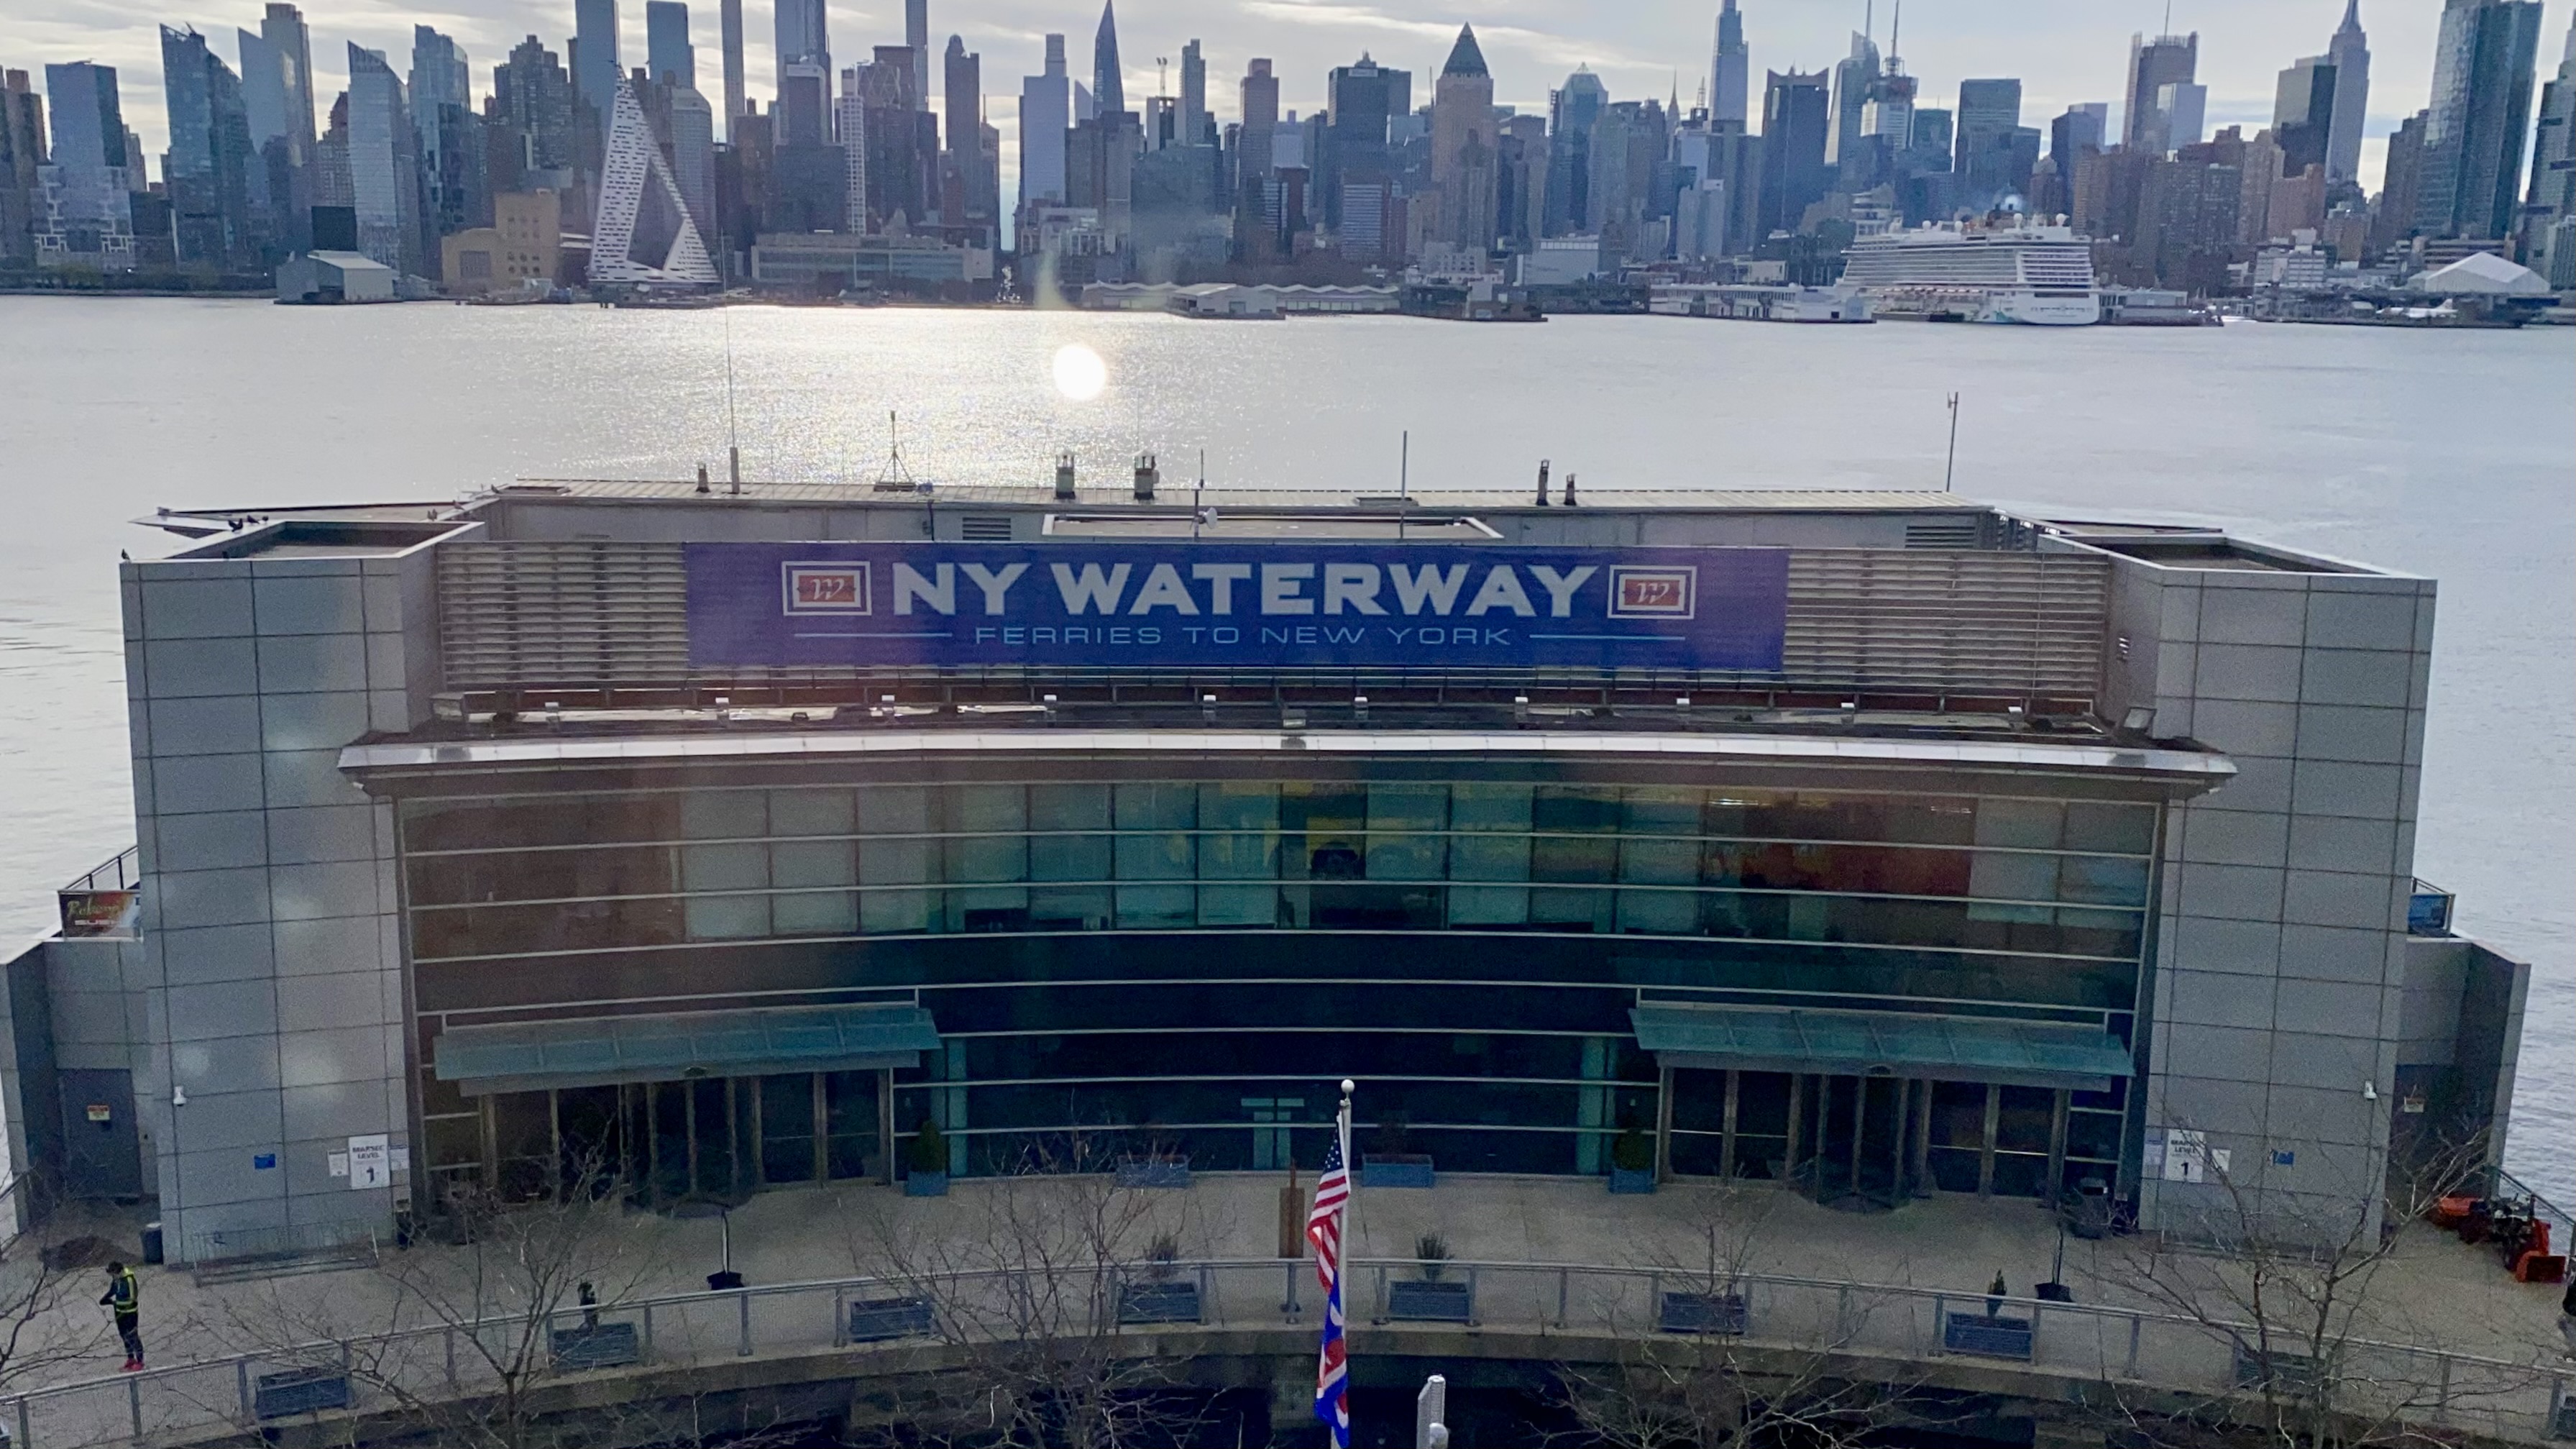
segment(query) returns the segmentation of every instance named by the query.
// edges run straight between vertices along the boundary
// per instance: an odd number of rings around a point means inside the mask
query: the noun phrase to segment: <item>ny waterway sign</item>
[[[1089,545],[690,544],[685,548],[691,664],[696,667],[1045,666],[1190,668],[1543,666],[1772,672],[1781,666],[1787,590],[1787,550],[1764,548],[1561,549],[1474,545],[1245,545],[1234,542]]]

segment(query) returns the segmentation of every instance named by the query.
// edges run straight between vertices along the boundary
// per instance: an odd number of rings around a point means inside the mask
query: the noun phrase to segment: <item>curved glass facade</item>
[[[1189,1155],[1200,1169],[1269,1168],[1318,1158],[1337,1078],[1363,1079],[1362,1117],[1455,1170],[1602,1172],[1611,1135],[1667,1121],[1675,1171],[1765,1175],[1794,1160],[1792,1087],[1755,1074],[1677,1072],[1669,1105],[1625,1015],[1642,998],[1989,1013],[2096,1024],[2126,1039],[2137,997],[2159,813],[2155,803],[2003,794],[1874,792],[1472,777],[928,780],[828,786],[707,786],[403,800],[404,885],[426,1049],[442,1021],[582,1002],[663,1002],[667,1010],[896,994],[931,1010],[943,1048],[884,1084],[748,1081],[719,1092],[629,1086],[581,1108],[650,1160],[635,1175],[695,1183],[718,1158],[720,1181],[790,1182],[882,1167],[880,1128],[940,1122],[957,1172],[1005,1170],[1035,1146],[1078,1132]],[[2041,1191],[2017,1164],[2028,1103],[1949,1083],[1929,1106],[1935,1174],[1972,1137],[1980,1153],[1967,1186]],[[431,1082],[425,1090],[434,1170],[502,1169],[547,1135]],[[2037,1133],[2049,1164],[2116,1161],[2124,1097],[2059,1106]],[[703,1140],[714,1123],[725,1142],[671,1168],[664,1143]]]

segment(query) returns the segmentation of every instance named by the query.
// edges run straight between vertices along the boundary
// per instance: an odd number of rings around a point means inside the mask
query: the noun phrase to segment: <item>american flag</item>
[[[1307,1236],[1315,1249],[1318,1278],[1327,1295],[1319,1357],[1315,1407],[1316,1417],[1331,1428],[1336,1449],[1349,1449],[1350,1425],[1347,1402],[1347,1355],[1342,1288],[1341,1253],[1346,1210],[1351,1194],[1348,1161],[1350,1107],[1346,1096],[1336,1120],[1336,1131],[1320,1173],[1306,1227]]]

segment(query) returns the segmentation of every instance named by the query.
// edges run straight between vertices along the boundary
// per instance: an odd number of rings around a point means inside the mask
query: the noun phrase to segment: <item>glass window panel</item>
[[[1690,935],[1698,933],[1701,904],[1698,893],[1688,890],[1629,889],[1617,892],[1618,929],[1623,933],[1666,934]]]
[[[855,802],[849,789],[798,789],[769,792],[769,831],[775,836],[846,836],[855,831]]]
[[[1119,886],[1116,892],[1117,926],[1121,929],[1175,929],[1195,925],[1197,915],[1197,893],[1194,887],[1185,884],[1174,886]]]
[[[2070,849],[2107,851],[2141,855],[2152,853],[2155,827],[2155,806],[2104,802],[2069,802],[2066,807],[2064,844]]]
[[[868,835],[906,834],[925,834],[929,832],[930,803],[927,787],[915,785],[871,786],[857,792],[859,830]]]
[[[1042,930],[1099,930],[1108,928],[1113,913],[1111,889],[1106,886],[1034,888],[1029,893],[1029,909],[1032,928]]]
[[[1606,890],[1537,889],[1530,892],[1530,923],[1533,928],[1544,931],[1583,931],[1606,932],[1612,929],[1613,893]]]
[[[1152,833],[1121,833],[1116,838],[1117,878],[1122,881],[1143,880],[1188,880],[1194,876],[1194,843],[1191,836],[1181,830]]]
[[[986,887],[973,889],[952,889],[946,892],[947,930],[952,933],[1013,931],[1027,929],[1030,916],[1028,890],[1016,887]]]
[[[1097,831],[1111,828],[1112,818],[1109,786],[1094,784],[1040,784],[1027,787],[1030,828],[1041,831]]]
[[[1113,838],[1103,826],[1100,833],[1033,837],[1029,843],[1029,879],[1040,881],[1102,882],[1112,878]]]
[[[682,797],[681,820],[683,836],[692,839],[728,838],[759,839],[768,833],[765,792],[755,791],[711,790],[689,792]]]
[[[1279,790],[1276,784],[1264,782],[1209,782],[1199,786],[1197,823],[1204,830],[1265,831],[1275,830],[1279,821]]]
[[[854,892],[844,891],[789,894],[775,897],[769,902],[776,935],[847,935],[857,930],[857,899]]]
[[[1196,827],[1197,789],[1190,784],[1169,782],[1118,783],[1114,790],[1115,824],[1118,830],[1187,830]]]
[[[1451,787],[1451,829],[1463,832],[1499,832],[1526,833],[1531,827],[1533,790],[1531,786],[1461,781]]]
[[[812,1075],[800,1073],[756,1078],[759,1101],[762,1180],[773,1185],[809,1182],[815,1178],[815,1131]]]
[[[1428,881],[1441,879],[1445,868],[1445,844],[1440,834],[1447,822],[1448,791],[1444,785],[1402,784],[1371,784],[1368,788],[1368,834],[1365,845],[1365,875],[1373,880]]]
[[[705,896],[697,892],[763,889],[769,885],[767,847],[757,843],[744,844],[695,846],[682,848],[683,888],[691,893],[686,902],[687,931],[692,939],[731,939],[766,935],[771,927],[766,896]]]
[[[1198,876],[1204,880],[1275,880],[1278,874],[1278,836],[1270,834],[1242,833],[1203,834],[1198,841]]]
[[[2109,858],[2090,856],[2071,856],[2060,859],[2058,899],[2091,904],[2143,906],[2147,899],[2149,863],[2146,859]]]
[[[1700,832],[1702,809],[1702,791],[1660,787],[1638,787],[1627,791],[1625,831],[1630,834],[1697,836]]]
[[[2054,914],[2044,906],[1996,904],[2000,900],[2043,901],[2055,898],[2057,891],[2057,856],[2017,854],[1995,851],[1979,851],[1971,867],[1970,890],[1975,898],[1968,910],[1969,919],[2023,922],[2048,922]]]
[[[1538,831],[1611,832],[1617,830],[1621,804],[1618,791],[1612,787],[1580,786],[1538,786],[1533,797],[1533,825]]]
[[[860,897],[860,925],[865,934],[921,933],[928,930],[936,892],[917,890],[880,890],[863,891]]]
[[[1482,836],[1455,836],[1450,843],[1450,879],[1463,881],[1527,881],[1530,877],[1531,842],[1525,834]]]
[[[1278,886],[1266,883],[1258,886],[1200,886],[1198,896],[1198,924],[1211,927],[1271,927],[1279,924]]]
[[[1977,803],[1975,843],[1981,845],[2052,849],[2059,847],[2063,827],[2064,807],[2060,802],[1986,797]]]
[[[1614,879],[1618,842],[1615,836],[1539,836],[1532,843],[1532,880],[1574,883],[1607,883]]]
[[[1631,837],[1621,840],[1620,879],[1627,884],[1695,885],[1700,875],[1700,843],[1695,839],[1642,839]]]
[[[1529,891],[1522,887],[1452,885],[1448,891],[1450,923],[1458,927],[1493,926],[1523,926],[1529,922]]]

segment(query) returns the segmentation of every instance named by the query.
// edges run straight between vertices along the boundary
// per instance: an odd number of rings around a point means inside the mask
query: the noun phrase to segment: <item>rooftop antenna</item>
[[[1899,38],[1901,31],[1901,0],[1895,0],[1891,28],[1891,36],[1887,59],[1887,68],[1890,74],[1898,74],[1899,54]]]
[[[730,316],[730,309],[725,309],[724,318],[730,493],[737,496],[742,493],[742,485],[738,439],[738,418],[735,399],[734,360]]]
[[[898,413],[889,410],[890,455],[885,471],[875,482],[876,491],[887,492],[911,491],[927,493],[931,490],[911,475],[903,459],[901,451]]]
[[[2172,6],[2171,0],[2165,2],[2162,36],[2168,36],[2172,34],[2171,16]]]
[[[1409,499],[1409,429],[1401,431],[1400,441],[1399,499]]]
[[[1951,492],[1954,479],[1956,444],[1960,398],[1958,392],[1954,391],[1948,395],[1947,404],[1950,416],[1948,451],[1945,468],[1944,493]]]

